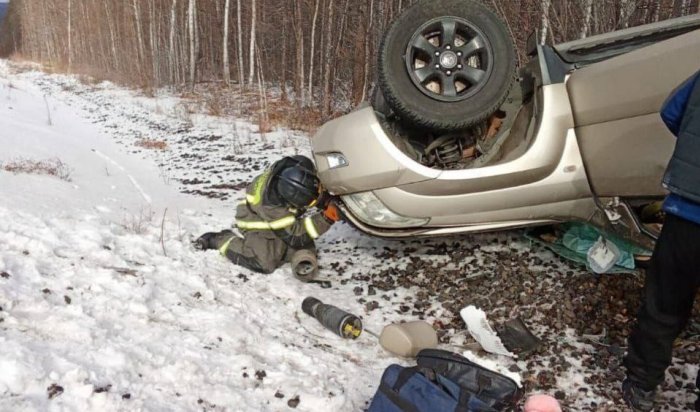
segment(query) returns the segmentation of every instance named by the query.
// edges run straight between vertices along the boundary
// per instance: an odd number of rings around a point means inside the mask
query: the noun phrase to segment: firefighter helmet
[[[305,156],[301,155],[295,155],[288,158],[295,162],[296,162],[297,165],[302,167],[308,170],[314,174],[316,174],[316,169],[315,165],[311,159]]]
[[[276,184],[276,188],[278,195],[290,205],[300,209],[311,206],[318,198],[320,194],[320,182],[314,171],[304,166],[303,162],[299,162],[298,164],[284,169],[279,173]]]

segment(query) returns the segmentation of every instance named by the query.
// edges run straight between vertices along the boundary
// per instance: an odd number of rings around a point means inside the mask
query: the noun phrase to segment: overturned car
[[[379,58],[379,84],[371,103],[324,125],[311,141],[322,184],[333,194],[339,196],[346,219],[367,234],[390,238],[445,235],[579,221],[587,222],[645,246],[652,245],[659,232],[641,221],[640,212],[666,195],[660,183],[675,142],[658,115],[667,95],[700,67],[700,15],[676,19],[553,46],[538,44],[533,35],[528,43],[529,62],[517,71],[513,43],[499,17],[478,2],[459,0],[420,1],[402,13],[385,35]]]

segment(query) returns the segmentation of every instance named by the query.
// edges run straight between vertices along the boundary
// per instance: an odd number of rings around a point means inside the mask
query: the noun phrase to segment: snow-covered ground
[[[528,320],[536,322],[560,305],[537,305],[539,288],[557,285],[561,278],[588,281],[588,276],[546,252],[513,235],[488,235],[430,241],[390,242],[367,237],[340,223],[318,242],[323,278],[331,280],[331,289],[295,281],[287,266],[268,276],[254,274],[230,264],[214,252],[195,252],[189,241],[203,232],[231,226],[235,202],[250,178],[283,154],[309,153],[308,136],[283,129],[262,136],[250,122],[193,114],[185,102],[165,94],[148,98],[107,83],[85,86],[72,77],[14,70],[9,64],[0,60],[0,161],[58,158],[71,169],[70,179],[0,171],[0,411],[58,410],[239,411],[359,411],[367,406],[386,365],[408,362],[385,353],[368,334],[353,342],[342,341],[301,312],[300,304],[305,296],[314,296],[362,316],[365,326],[377,332],[389,322],[423,318],[439,327],[444,347],[458,350],[468,339],[463,325],[457,321],[459,309],[475,302],[500,318],[509,316],[511,302],[482,291],[501,287],[494,274],[514,277],[524,265],[528,272],[522,289],[513,291]],[[599,358],[596,347],[567,327],[566,317],[554,326],[532,326],[553,347],[586,354],[580,358],[548,353],[529,360],[489,357],[483,361],[522,376],[528,390],[560,391],[565,404],[575,410],[617,410],[620,400],[586,378],[608,375],[606,367],[616,368],[620,353],[605,350],[604,363],[590,361]],[[455,277],[444,285],[445,294],[425,296],[431,285],[430,270]],[[670,388],[665,395],[682,407],[694,398],[687,388]],[[681,361],[678,382],[689,383],[698,367]],[[473,287],[474,294],[451,295],[451,289],[482,280]],[[138,146],[146,140],[166,143],[164,151]],[[553,366],[562,357],[565,369]]]
[[[148,132],[150,138],[163,138],[177,147],[165,129],[161,136],[130,121],[127,113],[119,112],[112,124],[92,125],[90,113],[72,105],[80,98],[39,87],[43,82],[56,80],[36,73],[8,78],[7,67],[2,62],[0,100],[2,160],[59,158],[72,169],[70,182],[47,176],[0,173],[0,318],[0,410],[196,410],[286,410],[289,399],[299,396],[298,410],[360,410],[366,403],[383,368],[393,361],[368,339],[349,343],[326,333],[300,311],[300,302],[307,294],[345,304],[348,309],[360,311],[359,305],[337,290],[326,291],[294,281],[287,267],[269,276],[255,276],[230,264],[214,252],[194,252],[188,243],[196,234],[232,225],[232,203],[179,193],[167,172],[153,160],[162,160],[163,153],[134,153],[133,141]],[[207,125],[189,131],[181,150],[171,149],[167,155],[196,154],[197,137],[220,132]],[[249,156],[262,164],[289,150],[253,148],[251,152],[269,153]],[[128,99],[128,93],[109,87],[102,97],[107,100],[125,98],[140,111],[139,99]],[[219,173],[246,182],[257,168],[252,167],[238,174],[224,169]],[[52,384],[63,390],[50,398]],[[249,129],[253,126],[241,121],[238,127]]]

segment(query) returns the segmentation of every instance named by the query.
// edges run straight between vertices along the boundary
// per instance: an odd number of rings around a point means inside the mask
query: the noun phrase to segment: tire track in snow
[[[146,193],[136,179],[122,166],[117,162],[106,155],[95,149],[92,149],[93,152],[106,161],[110,162],[112,164],[124,173],[129,179],[133,185],[141,195],[147,203],[152,204],[152,200],[150,196]]]

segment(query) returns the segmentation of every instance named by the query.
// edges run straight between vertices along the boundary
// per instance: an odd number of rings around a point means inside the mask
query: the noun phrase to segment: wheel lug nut
[[[446,73],[448,76],[451,75],[451,71],[448,70]]]
[[[462,52],[457,52],[457,55],[461,57],[462,56]]]
[[[461,64],[457,66],[458,69],[462,69],[463,67]]]
[[[437,50],[435,53],[436,56],[439,56],[440,54],[439,50],[438,52]]]
[[[447,50],[450,50],[451,48],[450,44],[449,46],[448,44],[446,47]]]
[[[441,66],[438,64],[436,65],[435,66],[436,69],[440,69]]]

